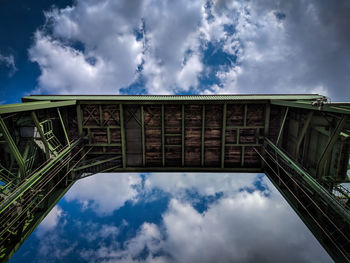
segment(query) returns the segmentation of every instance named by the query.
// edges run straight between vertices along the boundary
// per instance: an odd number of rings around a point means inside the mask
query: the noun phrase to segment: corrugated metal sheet
[[[322,95],[314,94],[254,94],[250,95],[35,95],[27,96],[22,98],[23,101],[51,100],[104,100],[131,101],[197,101],[206,100],[210,101],[245,100],[313,100],[324,97]]]

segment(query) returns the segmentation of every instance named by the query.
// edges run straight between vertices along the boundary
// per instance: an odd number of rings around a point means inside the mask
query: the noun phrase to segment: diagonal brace
[[[15,158],[20,170],[21,175],[24,176],[25,174],[25,163],[22,156],[19,151],[16,145],[7,128],[5,123],[1,117],[0,115],[0,125],[4,135],[5,139],[7,142],[14,157]]]

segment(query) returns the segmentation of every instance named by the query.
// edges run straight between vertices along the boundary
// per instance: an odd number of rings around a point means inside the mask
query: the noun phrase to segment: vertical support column
[[[33,110],[31,113],[32,118],[37,129],[39,133],[41,138],[44,145],[45,151],[46,159],[49,159],[50,157],[50,150],[48,142],[45,137],[44,132],[41,127],[39,121],[35,112]]]
[[[4,135],[5,139],[6,140],[13,155],[19,167],[19,168],[21,175],[21,176],[25,176],[25,163],[20,153],[7,128],[6,125],[0,115],[0,125]]]
[[[182,147],[181,145],[182,149],[182,155],[181,153],[182,159],[182,166],[186,165],[185,164],[185,142],[184,144],[185,140],[185,107],[183,103],[182,105],[182,110],[181,108],[182,116]]]
[[[203,168],[204,164],[204,158],[205,142],[205,104],[203,104],[202,111],[202,123],[201,140],[201,165]]]
[[[245,166],[244,165],[244,163],[245,159],[244,161],[245,155],[245,146],[242,146],[241,159],[241,167]]]
[[[164,129],[165,131],[164,114],[164,104],[162,104],[161,107],[161,133],[162,149],[162,166],[165,166],[165,133]]]
[[[225,152],[225,143],[226,129],[226,125],[227,109],[227,105],[225,102],[223,105],[223,113],[222,128],[221,151],[221,168],[224,168]]]
[[[300,148],[302,141],[306,133],[306,132],[310,125],[313,116],[313,112],[315,111],[310,111],[307,116],[307,118],[301,132],[300,133],[299,137],[297,138],[296,147],[295,158],[298,159]]]
[[[111,144],[111,140],[110,127],[107,127],[107,143],[110,144]]]
[[[265,113],[265,119],[264,132],[264,136],[267,137],[269,131],[269,127],[270,117],[271,108],[270,104],[266,104]]]
[[[119,104],[120,112],[119,110],[120,116],[120,123],[121,135],[121,139],[122,157],[122,162],[123,168],[126,168],[126,153],[125,140],[125,136],[124,119],[123,104]]]
[[[286,119],[288,114],[289,108],[288,106],[285,111],[285,112],[281,125],[278,136],[276,141],[276,145],[278,145],[279,147],[280,141],[280,140],[283,130]]]
[[[265,106],[265,114],[264,131],[264,137],[267,138],[269,133],[269,129],[270,117],[271,109],[270,102],[268,102]],[[265,147],[262,147],[262,152],[264,157],[266,156]],[[261,161],[261,165],[264,170],[266,163],[260,159]]]
[[[319,160],[317,166],[317,170],[316,175],[318,180],[321,180],[324,173],[324,168],[330,156],[334,145],[338,139],[340,133],[346,122],[347,117],[344,114],[341,119],[338,123],[336,127],[331,135],[323,152],[320,159]]]
[[[145,129],[144,112],[144,107],[145,106],[141,105],[141,127],[142,143],[142,163],[145,168],[146,163],[145,146]]]
[[[102,110],[102,106],[100,103],[99,108],[99,115],[100,123],[100,127],[103,127],[103,115]]]
[[[58,109],[57,107],[57,113],[58,111],[59,118],[61,122],[62,127],[64,132],[65,137],[68,145],[70,145],[70,143],[67,133],[66,128],[63,121],[60,111],[59,107]]]
[[[83,127],[82,129],[83,124],[83,120],[82,116],[81,105],[78,103],[76,107],[77,115],[77,120],[78,128],[79,136],[82,137],[83,135]]]

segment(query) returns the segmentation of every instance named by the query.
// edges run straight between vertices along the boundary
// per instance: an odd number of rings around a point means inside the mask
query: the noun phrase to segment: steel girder
[[[49,211],[77,179],[101,172],[250,172],[254,173],[265,172],[270,179],[336,262],[348,261],[349,209],[346,203],[350,198],[341,183],[350,180],[347,176],[350,147],[350,125],[347,117],[350,113],[350,104],[330,104],[325,102],[324,95],[220,95],[215,96],[30,96],[23,98],[23,104],[0,106],[1,130],[0,139],[2,152],[0,174],[18,174],[7,177],[14,178],[11,186],[0,188],[3,195],[0,204],[0,222],[5,214],[12,219],[7,228],[0,229],[7,237],[0,240],[0,260],[7,260],[35,228]],[[64,148],[53,152],[54,148],[42,127],[43,122],[51,122],[53,135]],[[35,157],[34,172],[26,171],[30,147],[39,152]],[[24,216],[24,212],[16,213],[6,212],[11,208],[20,206],[30,217]],[[35,131],[29,139],[21,133],[29,127]],[[133,132],[133,136],[139,136],[140,145],[133,144],[129,132]],[[130,118],[139,124],[130,128],[127,124]],[[139,162],[134,160],[133,154],[141,157]],[[340,198],[334,195],[334,191],[341,193]],[[44,191],[49,192],[48,196],[42,195]],[[35,190],[37,195],[28,195]]]

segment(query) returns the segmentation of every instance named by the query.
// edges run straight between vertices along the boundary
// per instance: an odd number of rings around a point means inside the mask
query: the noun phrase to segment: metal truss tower
[[[0,106],[0,261],[7,261],[72,185],[81,178],[103,172],[230,172],[265,173],[333,259],[337,262],[350,262],[350,192],[343,184],[350,181],[350,103],[328,103],[323,95],[212,95],[206,96],[27,96],[22,99],[23,103]]]

